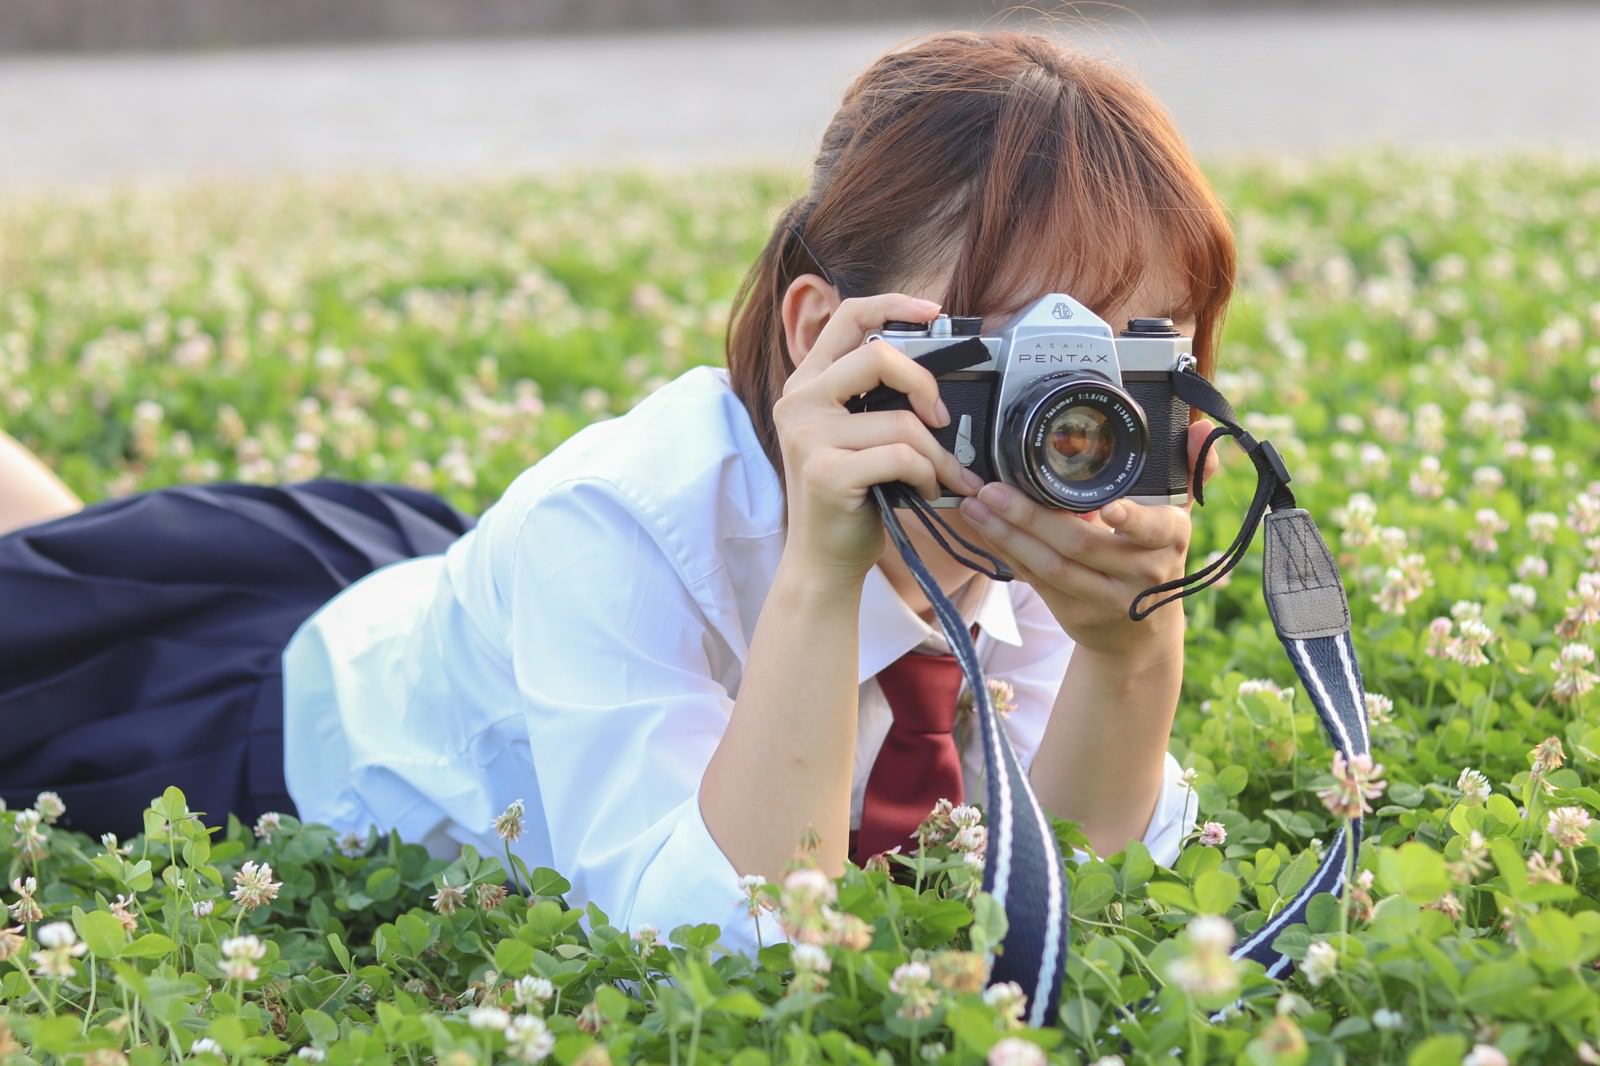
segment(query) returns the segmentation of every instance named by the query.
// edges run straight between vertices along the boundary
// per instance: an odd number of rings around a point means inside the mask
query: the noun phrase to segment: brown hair
[[[1210,377],[1224,310],[1233,286],[1235,255],[1232,234],[1220,203],[1165,112],[1147,90],[1106,61],[1084,55],[1046,37],[1019,31],[946,32],[885,54],[853,82],[822,139],[808,192],[783,210],[764,249],[737,291],[725,351],[732,387],[747,408],[765,452],[783,480],[781,452],[771,410],[795,364],[789,355],[781,317],[781,300],[790,281],[804,272],[822,272],[849,297],[894,290],[897,281],[921,273],[911,265],[956,260],[941,310],[951,314],[999,314],[1050,291],[1065,291],[1098,313],[1130,297],[1149,270],[1175,267],[1186,289],[1181,305],[1163,310],[1175,319],[1196,318],[1194,350],[1200,372]]]

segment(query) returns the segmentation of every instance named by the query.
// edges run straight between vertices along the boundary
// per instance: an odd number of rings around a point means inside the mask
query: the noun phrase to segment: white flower
[[[1300,969],[1312,986],[1317,987],[1325,980],[1333,975],[1337,970],[1338,954],[1331,944],[1324,941],[1316,941],[1309,946]]]
[[[493,1006],[478,1006],[471,1009],[468,1014],[468,1022],[474,1028],[504,1030],[510,1022],[510,1015],[506,1010]]]
[[[191,1046],[190,1055],[210,1054],[215,1055],[225,1055],[223,1048],[213,1038],[203,1037],[196,1040]]]
[[[259,907],[276,898],[277,892],[282,886],[282,882],[273,882],[271,864],[246,861],[235,875],[234,879],[236,887],[231,896],[246,909],[253,909]]]
[[[1463,802],[1471,804],[1481,804],[1489,798],[1491,786],[1486,776],[1478,770],[1468,767],[1461,771],[1456,786]]]
[[[523,833],[523,819],[525,815],[525,804],[521,798],[513,801],[495,821],[495,829],[498,836],[508,843],[515,843]]]
[[[1533,542],[1541,544],[1553,544],[1555,534],[1559,526],[1559,517],[1553,513],[1545,512],[1533,512],[1528,514],[1525,521],[1529,537]]]
[[[52,791],[42,791],[38,795],[34,804],[34,808],[47,824],[54,824],[65,812],[65,805],[56,792]]]
[[[1538,556],[1529,555],[1522,558],[1518,563],[1516,569],[1516,576],[1523,581],[1542,579],[1548,577],[1549,569],[1548,561]]]
[[[931,968],[925,963],[913,961],[902,964],[894,970],[889,987],[891,992],[897,995],[906,995],[915,990],[926,986],[931,980]]]
[[[952,808],[949,815],[950,822],[958,829],[965,829],[979,826],[981,819],[981,813],[975,806],[963,804]]]
[[[1469,666],[1479,666],[1487,664],[1489,660],[1483,650],[1495,637],[1493,630],[1477,618],[1468,618],[1460,622],[1458,639],[1452,643],[1451,658],[1458,663]]]
[[[1513,583],[1507,587],[1509,611],[1507,613],[1517,617],[1533,611],[1537,603],[1537,590],[1531,586],[1520,583]]]
[[[1226,843],[1227,835],[1225,826],[1221,823],[1214,821],[1206,821],[1203,826],[1199,835],[1199,843],[1208,846],[1220,846]]]
[[[1582,846],[1586,842],[1588,829],[1591,819],[1587,811],[1580,807],[1572,806],[1563,806],[1549,812],[1546,829],[1558,846],[1569,849]]]
[[[1477,1044],[1462,1060],[1462,1066],[1508,1066],[1509,1061],[1506,1055],[1495,1046],[1483,1044]]]
[[[1025,1012],[1027,1000],[1026,994],[1018,983],[1010,981],[994,983],[985,989],[982,997],[985,1003],[995,1010],[1010,1025],[1019,1025]]]
[[[505,1030],[509,1055],[520,1062],[536,1063],[551,1055],[557,1039],[541,1018],[531,1015],[519,1015],[511,1020]]]
[[[266,955],[266,946],[254,935],[225,938],[220,944],[219,948],[224,958],[221,968],[225,976],[230,980],[249,981],[255,980],[259,975],[259,970],[253,963]]]
[[[213,912],[214,906],[214,901],[210,899],[202,899],[193,903],[192,908],[193,915],[197,918],[203,918],[208,916]]]
[[[641,923],[632,933],[632,939],[638,944],[641,954],[648,955],[659,942],[659,932],[656,927],[648,923]]]
[[[831,959],[826,950],[819,945],[806,943],[793,946],[791,957],[792,963],[797,971],[812,973],[828,973],[831,969]]]
[[[303,1046],[297,1052],[297,1057],[312,1062],[323,1062],[326,1057],[323,1051],[313,1046]]]
[[[254,825],[253,830],[256,837],[270,843],[273,834],[281,829],[281,816],[279,812],[265,812],[259,816]]]
[[[1553,666],[1557,677],[1551,693],[1558,702],[1569,703],[1582,696],[1600,682],[1600,677],[1585,668],[1595,661],[1595,652],[1587,645],[1575,643],[1563,645]]]
[[[524,1008],[540,1005],[552,999],[555,993],[553,983],[545,977],[527,975],[516,980],[513,985],[513,994],[517,1005]]]
[[[985,1061],[988,1066],[1046,1066],[1048,1060],[1044,1051],[1036,1045],[1017,1037],[1007,1037],[994,1044],[990,1049]]]
[[[1404,1018],[1401,1013],[1385,1008],[1380,1008],[1372,1014],[1372,1025],[1377,1029],[1387,1031],[1395,1031],[1401,1029],[1404,1025]]]
[[[1369,720],[1374,724],[1384,724],[1392,720],[1393,701],[1388,697],[1384,695],[1367,692],[1364,696],[1364,701]]]
[[[69,948],[77,943],[77,934],[71,924],[66,922],[53,922],[41,926],[36,932],[36,937],[40,945],[47,949]]]

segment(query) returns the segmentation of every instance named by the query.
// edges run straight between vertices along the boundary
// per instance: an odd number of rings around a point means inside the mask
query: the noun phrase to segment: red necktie
[[[958,805],[963,801],[963,777],[960,755],[953,732],[963,673],[954,654],[922,654],[912,650],[879,672],[877,679],[894,717],[870,772],[865,789],[859,830],[851,834],[850,848],[853,859],[860,864],[872,856],[901,844],[903,854],[915,849],[914,831],[942,797]]]

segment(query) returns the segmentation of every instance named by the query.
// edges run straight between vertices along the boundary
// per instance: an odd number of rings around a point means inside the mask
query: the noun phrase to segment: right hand
[[[842,300],[786,384],[772,411],[785,467],[789,521],[785,555],[795,554],[804,566],[861,580],[880,558],[886,540],[882,519],[868,494],[872,486],[894,480],[910,484],[930,502],[945,494],[940,484],[962,496],[973,495],[982,482],[936,441],[926,426],[947,426],[934,374],[883,340],[862,344],[864,336],[891,320],[927,322],[938,312],[938,304],[897,293]],[[908,395],[913,410],[849,412],[845,402],[882,384]]]

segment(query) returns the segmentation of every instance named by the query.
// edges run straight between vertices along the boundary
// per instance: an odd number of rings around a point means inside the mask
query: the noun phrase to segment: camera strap
[[[1002,582],[1015,577],[1000,559],[960,537],[917,491],[898,481],[871,488],[888,534],[929,601],[963,673],[978,716],[985,765],[988,838],[982,886],[1005,911],[1008,927],[998,949],[987,952],[988,984],[1014,980],[1027,995],[1026,1021],[1034,1027],[1056,1023],[1070,936],[1069,901],[1062,854],[1050,824],[996,714],[968,628],[918,556],[892,508],[910,508],[944,549],[977,571]],[[1341,574],[1310,514],[1297,506],[1287,486],[1290,476],[1276,448],[1244,431],[1228,402],[1202,376],[1186,369],[1171,373],[1173,393],[1221,423],[1200,448],[1194,468],[1194,500],[1203,506],[1200,476],[1211,448],[1221,436],[1232,436],[1251,458],[1258,474],[1255,494],[1234,543],[1218,560],[1192,575],[1145,590],[1129,605],[1130,618],[1141,620],[1159,607],[1215,583],[1240,560],[1264,520],[1263,591],[1274,628],[1332,743],[1346,758],[1370,753],[1367,716],[1361,673],[1350,635],[1350,614]],[[1277,933],[1304,920],[1313,896],[1344,891],[1346,851],[1359,846],[1363,822],[1358,816],[1339,828],[1314,874],[1285,906],[1233,948],[1233,958],[1258,961],[1272,977],[1286,976],[1293,962],[1272,945]],[[942,353],[935,375],[969,365],[976,352],[953,353],[954,344],[920,359],[925,366]],[[989,570],[951,548],[934,524],[993,566]],[[1143,611],[1137,606],[1146,596],[1174,592]]]

